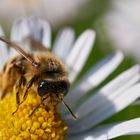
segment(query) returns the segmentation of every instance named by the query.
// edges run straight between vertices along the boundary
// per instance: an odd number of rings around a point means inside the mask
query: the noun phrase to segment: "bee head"
[[[70,84],[68,80],[55,81],[49,80],[41,80],[43,81],[39,82],[38,89],[39,96],[41,96],[41,97],[47,94],[48,93],[52,93],[53,95],[53,93],[58,95],[60,93],[64,95],[64,96],[68,93],[70,86]]]

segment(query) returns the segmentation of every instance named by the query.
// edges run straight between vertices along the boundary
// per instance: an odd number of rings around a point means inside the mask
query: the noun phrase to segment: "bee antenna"
[[[71,114],[74,119],[77,120],[77,116],[74,114],[70,108],[62,98],[62,102],[63,104],[66,108]]]
[[[36,62],[30,57],[28,55],[23,49],[20,48],[22,47],[20,47],[8,39],[3,37],[0,37],[0,40],[4,42],[9,45],[9,47],[13,48],[21,55],[29,62],[33,65],[31,66],[34,66],[36,68],[40,65]]]

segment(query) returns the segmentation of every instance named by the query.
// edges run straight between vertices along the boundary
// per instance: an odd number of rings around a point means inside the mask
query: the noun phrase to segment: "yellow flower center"
[[[41,105],[31,117],[29,117],[30,112],[32,111],[34,107],[38,104],[40,100],[39,97],[32,94],[29,94],[26,100],[19,108],[17,112],[13,115],[11,114],[15,111],[16,107],[16,102],[14,94],[11,94],[3,99],[0,103],[0,140],[64,140],[65,135],[67,131],[68,127],[64,125],[63,121],[58,113],[56,108],[53,107],[46,111],[45,106]]]

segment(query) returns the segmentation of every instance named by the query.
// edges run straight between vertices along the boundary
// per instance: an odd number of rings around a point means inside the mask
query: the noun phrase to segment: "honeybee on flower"
[[[16,113],[12,115],[16,108],[15,96],[15,92],[4,97],[4,98],[0,103],[0,139],[8,140],[7,139],[13,140],[17,139],[24,140],[32,139],[37,140],[63,140],[67,131],[67,136],[72,140],[107,140],[118,136],[130,134],[138,134],[140,129],[139,122],[140,124],[140,120],[139,118],[119,123],[113,124],[100,125],[100,123],[128,106],[140,97],[140,86],[139,82],[140,76],[140,66],[136,65],[122,73],[90,96],[85,99],[86,93],[97,86],[109,76],[119,65],[123,61],[123,56],[122,52],[118,51],[108,56],[88,71],[80,80],[75,82],[68,94],[63,98],[70,106],[78,118],[77,120],[73,121],[73,118],[70,113],[65,111],[61,106],[59,112],[57,109],[57,104],[55,109],[50,101],[45,101],[50,104],[49,108],[44,106],[45,102],[40,105],[41,98],[38,93],[36,86],[32,87],[28,92],[26,100],[20,105]],[[11,62],[6,59],[20,54],[16,50],[20,51],[19,46],[28,53],[33,42],[29,39],[33,38],[36,43],[41,42],[42,46],[47,46],[47,50],[52,48],[52,52],[63,61],[57,60],[61,63],[65,63],[64,71],[66,72],[64,78],[69,79],[70,83],[74,82],[85,63],[92,48],[95,38],[95,32],[91,29],[86,30],[80,35],[76,41],[74,31],[70,28],[66,28],[60,31],[53,44],[51,44],[51,29],[48,23],[43,20],[31,17],[29,18],[22,18],[16,21],[12,29],[10,41],[3,37],[1,39],[9,44],[9,50],[5,49],[7,45],[1,41],[0,61],[1,63],[0,68],[2,69],[6,62]],[[26,56],[28,60],[27,62],[33,69],[39,67],[38,62],[39,58],[34,59],[30,54]],[[25,93],[26,87],[25,88],[21,87],[22,92],[20,96]],[[2,29],[0,32],[1,36],[4,36]],[[33,112],[33,114],[29,118],[29,112]],[[69,88],[62,88],[63,92]],[[25,59],[26,55],[21,51],[24,57]],[[49,76],[47,80],[53,80]],[[85,102],[79,102],[82,98]],[[67,69],[68,69],[69,76],[67,76]],[[48,90],[52,92],[52,88]],[[44,85],[44,80],[43,83],[39,85]],[[12,47],[17,48],[16,49],[10,48]],[[66,127],[63,120],[65,120]],[[26,77],[30,79],[32,77]],[[36,111],[32,111],[36,108]],[[61,118],[59,114],[59,113],[61,113]]]
[[[76,120],[76,117],[72,112],[68,106],[63,100],[64,96],[68,93],[70,85],[70,83],[68,79],[68,73],[63,63],[46,47],[39,41],[34,38],[29,37],[25,38],[25,40],[29,38],[31,51],[27,53],[21,48],[17,45],[9,40],[3,37],[0,37],[0,40],[8,44],[10,47],[15,49],[19,54],[20,55],[16,56],[7,62],[4,66],[2,73],[2,91],[1,100],[5,97],[7,93],[11,92],[14,86],[15,86],[16,90],[16,97],[17,109],[12,113],[14,114],[16,113],[19,107],[26,99],[28,95],[29,90],[32,88],[36,91],[41,98],[41,99],[40,103],[36,105],[36,106],[31,113],[30,116],[41,106],[39,105],[45,104],[45,102],[48,102],[54,106],[56,106],[59,102],[63,101],[62,102],[70,112]],[[20,95],[22,92],[24,88],[25,90],[23,94],[23,99],[24,100],[20,101]],[[31,22],[35,20],[28,19],[27,21],[31,24],[34,24]],[[46,105],[46,108],[49,109],[49,105]],[[43,25],[43,20],[42,23]]]

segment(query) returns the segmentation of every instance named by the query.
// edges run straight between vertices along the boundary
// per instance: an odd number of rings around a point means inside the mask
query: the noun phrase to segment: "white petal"
[[[40,24],[42,25],[43,34],[42,43],[45,47],[50,48],[51,48],[51,28],[48,22],[44,21],[45,20],[40,20]]]
[[[69,67],[70,71],[70,77],[69,77],[71,82],[73,82],[78,74],[81,70],[86,61],[89,54],[92,48],[95,38],[95,32],[92,30],[86,30],[78,39],[74,45],[66,60],[66,65]]]
[[[28,53],[29,49],[30,51],[29,44],[28,42],[25,42],[25,38],[26,39],[29,37],[31,37],[36,40],[42,42],[42,44],[46,47],[50,48],[51,46],[51,29],[49,25],[46,21],[39,19],[35,17],[31,17],[29,18],[22,18],[17,20],[14,24],[12,28],[11,35],[11,40],[20,44],[20,46],[24,48]],[[14,55],[18,54],[15,50],[11,49],[11,56],[16,56]],[[23,45],[22,43],[23,41]],[[25,44],[26,43],[28,44]]]
[[[37,40],[42,42],[42,43],[45,47],[50,48],[51,46],[51,29],[49,23],[48,23],[44,20],[39,19],[35,17],[31,17],[30,19],[29,17],[28,24],[30,31],[30,36]]]
[[[79,116],[79,120],[78,120],[70,125],[72,125],[72,133],[74,133],[88,129],[96,125],[114,114],[125,108],[130,104],[140,97],[140,91],[139,93],[140,88],[140,84],[133,85],[140,80],[140,76],[139,71],[130,79],[129,80],[130,76],[128,79],[124,76],[122,76],[125,80],[122,82],[126,82],[124,84],[119,87],[115,90],[111,92],[109,92],[113,89],[108,90],[110,89],[107,90],[107,87],[104,88],[99,91],[100,92],[96,94],[88,100],[82,105],[81,106],[77,112]],[[84,116],[82,119],[81,116]],[[131,74],[130,72],[129,74]],[[86,117],[85,115],[86,113]]]
[[[11,40],[15,42],[21,42],[22,41],[29,36],[30,33],[29,32],[28,20],[25,18],[21,18],[17,20],[16,20],[12,27],[11,34]]]
[[[0,41],[0,73],[1,71],[2,70],[4,65],[9,58],[8,54],[8,50],[7,46],[4,42]],[[2,28],[0,25],[0,36],[4,36],[4,33]]]
[[[96,129],[91,130],[86,133],[79,134],[76,136],[71,137],[72,140],[107,140],[115,138],[120,136],[129,135],[135,135],[140,134],[140,118],[135,118],[137,119],[132,119],[124,122],[112,124],[110,124],[100,127]]]
[[[71,140],[108,140],[107,135],[108,134],[104,134],[100,129],[101,132],[97,133],[97,134],[94,132],[95,130],[92,131],[83,133],[78,134],[80,135],[69,136]]]
[[[95,94],[90,98],[90,100],[85,102],[85,104],[81,105],[80,104],[80,108],[78,108],[79,112],[81,107],[82,108],[86,103],[89,107],[89,102],[94,103],[94,105],[91,109],[93,112],[94,110],[92,109],[95,109],[100,106],[103,101],[103,104],[106,100],[104,99],[112,97],[114,98],[118,95],[119,95],[121,91],[129,87],[130,86],[131,86],[135,83],[139,81],[139,74],[140,76],[139,71],[139,65],[137,65],[133,67],[119,75],[118,77],[114,79],[105,86],[102,88]],[[88,110],[84,111],[84,115],[86,115],[85,111],[90,112],[90,107]],[[73,99],[73,97],[70,98],[72,98],[71,102],[75,99],[75,95]],[[69,103],[68,101],[71,101],[69,100],[66,102]],[[107,98],[104,98],[105,97]],[[81,117],[81,114],[80,115]]]
[[[136,119],[131,120],[124,122],[123,122],[119,124],[113,125],[110,129],[108,133],[108,138],[110,139],[120,136],[125,135],[129,135],[140,134],[140,118],[138,118]]]
[[[69,53],[70,49],[70,47],[72,47],[75,37],[75,34],[73,29],[69,28],[65,28],[59,32],[54,43],[53,50],[54,53],[65,62],[65,60]]]
[[[117,52],[116,53],[106,57],[106,58],[101,61],[90,70],[80,81],[75,87],[75,88],[71,90],[71,92],[65,97],[67,98],[65,98],[68,103],[73,105],[84,95],[90,90],[95,88],[97,86],[111,74],[118,66],[122,61],[123,60],[123,56],[122,52],[119,51]]]
[[[12,27],[11,34],[11,40],[17,43],[21,46],[23,45],[19,44],[26,39],[28,37],[29,37],[30,32],[28,24],[28,20],[25,18],[21,18],[17,20],[16,20]],[[10,49],[10,56],[11,58],[19,54],[15,49],[11,48]],[[26,49],[25,46],[23,46],[24,50],[28,51],[29,49],[29,45]]]

